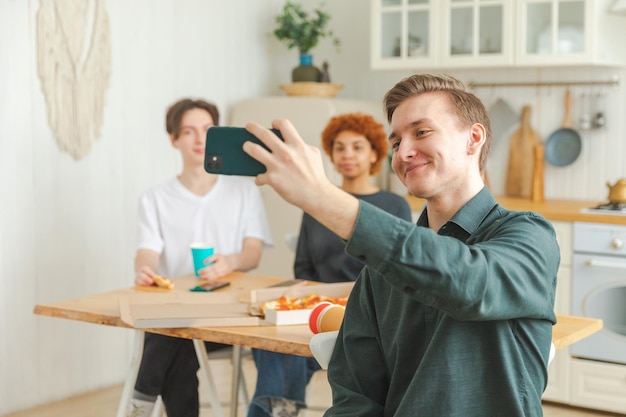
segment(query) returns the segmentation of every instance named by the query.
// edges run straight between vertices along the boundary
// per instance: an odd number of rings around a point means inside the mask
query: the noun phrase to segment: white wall
[[[32,312],[34,304],[72,298],[132,285],[132,259],[134,252],[136,201],[143,190],[176,174],[180,166],[177,153],[169,146],[164,127],[165,106],[182,96],[206,97],[217,102],[227,120],[229,107],[240,99],[268,94],[278,83],[267,32],[278,1],[251,2],[244,0],[219,1],[111,0],[106,2],[112,31],[112,71],[102,132],[88,156],[78,161],[59,151],[47,122],[46,109],[36,70],[35,15],[39,6],[37,1],[0,0],[0,297],[0,415],[75,393],[121,382],[128,363],[130,331],[35,316]]]
[[[106,4],[112,29],[113,67],[101,136],[88,156],[78,162],[58,150],[49,127],[35,63],[35,14],[39,5],[36,0],[0,0],[0,393],[0,415],[81,392],[121,382],[128,362],[130,331],[32,315],[34,304],[72,298],[132,285],[136,201],[143,190],[176,174],[181,164],[168,145],[162,122],[166,105],[187,94],[212,99],[222,108],[225,121],[231,106],[243,98],[282,94],[277,84],[288,83],[290,70],[297,62],[297,52],[287,50],[269,35],[283,0],[132,0],[108,0]],[[578,162],[566,168],[546,167],[546,197],[605,199],[607,191],[604,182],[626,176],[624,127],[626,87],[623,82],[619,89],[610,91],[607,113],[608,130],[583,134],[583,154]],[[409,72],[375,72],[368,70],[369,6],[368,0],[327,2],[334,30],[344,43],[338,54],[326,40],[314,51],[316,64],[328,59],[332,80],[346,84],[339,97],[380,100],[385,91]],[[562,89],[503,89],[478,92],[485,101],[501,94],[515,106],[534,105],[533,126],[544,138],[561,123]],[[570,73],[554,70],[487,70],[454,72],[465,81],[560,79],[567,77],[605,79],[617,71],[605,70],[578,70]],[[493,186],[505,171],[501,156],[505,141],[494,144],[494,160],[489,164]],[[305,6],[318,6],[317,0],[303,0]],[[623,69],[616,72],[624,80]]]

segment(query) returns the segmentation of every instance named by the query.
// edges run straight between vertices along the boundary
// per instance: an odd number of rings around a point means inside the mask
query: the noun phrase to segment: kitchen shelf
[[[473,89],[487,87],[487,88],[504,87],[545,87],[564,86],[568,87],[575,86],[618,86],[620,82],[619,78],[615,77],[610,80],[568,81],[557,81],[513,82],[490,82],[484,83],[468,82],[468,88]]]

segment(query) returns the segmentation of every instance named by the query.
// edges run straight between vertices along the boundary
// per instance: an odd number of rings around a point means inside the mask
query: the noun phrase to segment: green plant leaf
[[[278,40],[284,43],[288,49],[297,48],[300,53],[307,53],[316,46],[321,38],[330,37],[334,46],[338,49],[340,45],[340,41],[327,26],[330,20],[330,15],[321,9],[315,9],[311,15],[302,9],[300,5],[287,0],[284,6],[281,14],[277,16],[275,20],[277,25],[274,34]]]

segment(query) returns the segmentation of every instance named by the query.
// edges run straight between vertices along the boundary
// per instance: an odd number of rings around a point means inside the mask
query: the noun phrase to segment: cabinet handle
[[[619,269],[626,269],[626,263],[608,262],[591,259],[591,260],[586,261],[585,265],[592,267],[603,267]]]

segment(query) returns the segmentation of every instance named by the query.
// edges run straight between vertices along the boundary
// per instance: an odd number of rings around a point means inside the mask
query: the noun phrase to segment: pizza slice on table
[[[283,296],[275,300],[264,302],[261,308],[262,314],[264,314],[266,309],[271,309],[279,311],[296,310],[311,309],[321,302],[326,301],[334,304],[338,304],[344,306],[346,305],[348,297],[335,297],[320,295],[313,292],[305,296],[301,297],[291,297]]]

